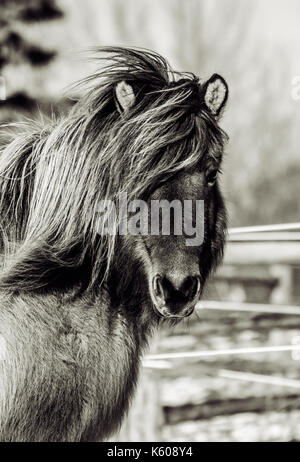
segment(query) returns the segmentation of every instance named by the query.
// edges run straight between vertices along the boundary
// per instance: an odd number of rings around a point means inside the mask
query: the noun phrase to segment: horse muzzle
[[[183,318],[191,315],[199,298],[201,286],[199,275],[191,275],[183,277],[173,277],[169,275],[167,276],[157,275],[152,279],[151,295],[155,308],[159,315],[165,318]]]

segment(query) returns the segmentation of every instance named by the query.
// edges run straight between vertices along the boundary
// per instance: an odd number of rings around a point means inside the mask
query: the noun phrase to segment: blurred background
[[[230,100],[221,124],[231,136],[223,166],[222,187],[227,202],[231,227],[295,222],[299,221],[300,203],[299,129],[300,125],[300,4],[297,0],[77,0],[0,0],[0,84],[5,83],[6,97],[0,101],[0,123],[68,112],[73,102],[65,88],[94,70],[94,64],[86,61],[82,51],[91,46],[104,45],[140,46],[152,49],[162,54],[176,70],[193,72],[205,80],[215,71],[225,77],[230,89]],[[277,353],[216,357],[151,364],[146,367],[133,409],[118,438],[124,441],[158,440],[165,441],[279,441],[300,440],[300,363],[296,353]],[[162,331],[153,348],[158,352],[171,352],[284,345],[297,342],[300,335],[299,314],[287,315],[283,309],[288,305],[298,306],[300,301],[300,232],[268,234],[268,238],[258,234],[230,241],[227,247],[224,264],[207,288],[205,298],[211,302],[227,302],[232,309],[206,309],[204,305],[188,323]],[[249,373],[267,377],[290,379],[289,383],[268,385],[268,379],[250,381]],[[241,311],[232,308],[254,302],[261,312]],[[267,303],[269,308],[282,306],[282,314],[262,310]],[[234,378],[229,371],[244,374]]]

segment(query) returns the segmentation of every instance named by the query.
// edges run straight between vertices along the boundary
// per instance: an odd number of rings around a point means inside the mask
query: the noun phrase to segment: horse
[[[0,441],[103,441],[117,431],[127,412],[137,384],[142,355],[154,331],[163,323],[175,324],[191,314],[203,291],[207,278],[221,261],[226,237],[226,210],[218,182],[227,136],[218,124],[229,94],[226,82],[218,73],[203,82],[192,73],[180,73],[173,70],[165,59],[157,53],[140,48],[102,47],[96,49],[97,70],[78,84],[81,95],[66,115],[49,120],[24,122],[15,134],[14,130],[2,141],[0,163],[0,224],[2,261],[0,279]],[[154,201],[203,203],[203,239],[196,245],[187,245],[187,232],[178,233],[173,223],[169,232],[147,233],[120,232],[120,219],[113,216],[111,221],[114,232],[105,232],[98,204],[102,201],[117,201],[121,193],[126,195],[128,204],[140,199],[149,205]],[[195,224],[197,211],[194,206],[190,219]],[[175,214],[171,206],[170,219]]]

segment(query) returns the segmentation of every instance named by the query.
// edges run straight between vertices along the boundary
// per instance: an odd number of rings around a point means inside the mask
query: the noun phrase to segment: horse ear
[[[117,102],[117,105],[120,113],[126,113],[132,107],[135,102],[135,97],[133,89],[129,84],[124,81],[120,81],[117,85],[115,89],[115,94]]]
[[[211,78],[204,84],[203,93],[204,97],[204,101],[207,107],[214,116],[218,117],[225,105],[228,97],[228,87],[226,81],[221,76],[217,74],[213,74]]]

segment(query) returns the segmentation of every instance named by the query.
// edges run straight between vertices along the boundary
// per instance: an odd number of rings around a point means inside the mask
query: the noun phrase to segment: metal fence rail
[[[286,305],[264,304],[258,304],[242,302],[223,302],[219,301],[203,300],[196,305],[196,310],[200,312],[204,310],[221,311],[231,311],[246,312],[261,313],[272,314],[293,315],[300,316],[300,306]]]
[[[228,240],[230,242],[288,242],[300,242],[300,232],[297,231],[293,232],[287,232],[283,231],[281,232],[266,232],[240,233],[229,235]]]
[[[231,379],[255,383],[259,383],[278,386],[283,387],[298,389],[300,389],[300,380],[290,379],[280,377],[260,374],[238,371],[224,370],[220,370],[217,375],[221,378]]]
[[[186,352],[170,353],[156,354],[144,356],[146,361],[162,360],[185,359],[202,358],[216,356],[221,356],[238,355],[249,354],[266,353],[300,351],[300,344],[295,344],[293,345],[284,345],[265,347],[258,347],[242,348],[230,349],[208,350],[192,351]]]
[[[228,232],[229,236],[236,234],[249,233],[272,232],[295,231],[300,231],[300,223],[288,223],[284,224],[279,224],[263,225],[255,226],[239,227],[229,228]]]

